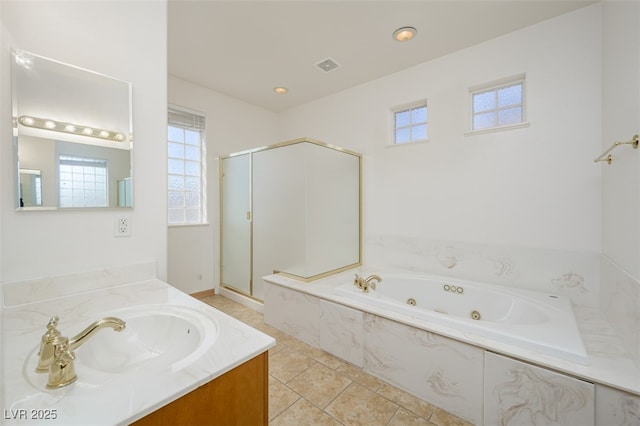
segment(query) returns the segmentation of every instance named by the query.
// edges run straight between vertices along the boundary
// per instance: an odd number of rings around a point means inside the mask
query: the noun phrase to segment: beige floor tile
[[[238,304],[230,299],[220,295],[215,295],[213,296],[209,296],[202,299],[202,301],[211,305],[215,307],[220,310],[224,311],[225,309],[229,309]]]
[[[300,352],[303,352],[309,349],[310,345],[290,335],[283,333],[280,340],[286,345]]]
[[[341,424],[316,406],[303,398],[300,398],[297,402],[269,423],[272,426],[338,426]]]
[[[244,322],[242,318],[244,316],[250,317],[252,315],[248,311],[250,309],[234,302],[234,305],[223,306],[218,309],[235,318],[239,320]]]
[[[288,382],[288,386],[303,397],[318,406],[324,408],[350,384],[350,380],[324,365],[319,363],[316,363],[293,379]]]
[[[321,349],[313,347],[309,347],[311,348],[303,353],[315,360],[321,363],[334,370],[345,364],[344,362],[336,357]]]
[[[384,383],[377,391],[377,393],[420,416],[429,420],[436,408],[436,407],[394,386]]]
[[[394,426],[433,425],[425,419],[416,415],[416,414],[402,407],[400,407],[387,425],[388,426]]]
[[[276,340],[280,340],[284,341],[287,338],[292,338],[282,331],[277,329],[276,328],[266,324],[262,323],[263,324],[256,325],[255,328],[272,337],[276,339]]]
[[[272,376],[269,376],[269,420],[272,420],[297,401],[301,397],[297,393],[293,391],[288,387]]]
[[[286,348],[288,347],[277,340],[276,341],[276,345],[269,349],[269,357],[270,357],[276,353]]]
[[[263,314],[249,309],[243,312],[238,312],[234,317],[239,320],[253,327],[263,323]]]
[[[288,383],[289,381],[303,372],[316,362],[308,357],[290,348],[286,348],[279,351],[269,358],[269,373],[283,383]]]
[[[438,426],[473,426],[473,424],[451,414],[437,407],[429,420],[432,423]]]
[[[399,407],[390,401],[358,384],[353,383],[326,407],[325,411],[345,425],[386,425],[393,416]]]
[[[362,385],[366,388],[375,392],[385,383],[383,381],[373,376],[368,374],[361,369],[352,365],[347,363],[342,363],[344,364],[336,369],[337,372]]]

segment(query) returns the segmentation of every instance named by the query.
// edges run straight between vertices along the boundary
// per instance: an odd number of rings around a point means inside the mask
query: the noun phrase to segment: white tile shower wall
[[[602,256],[601,262],[600,299],[600,308],[607,320],[616,331],[626,353],[633,359],[637,366],[640,366],[640,282],[634,278],[606,256]]]
[[[365,350],[364,369],[385,380],[399,384],[411,393],[475,424],[482,424],[483,363],[484,350],[439,335],[369,314],[365,314],[364,328]]]
[[[485,354],[484,391],[484,425],[509,425],[540,424],[577,425],[586,426],[594,424],[594,385],[590,383],[488,352]]]
[[[316,347],[320,347],[320,335],[319,331],[320,321],[320,299],[300,292],[289,290],[279,286],[269,284],[265,282],[264,295],[264,320],[266,324],[273,326],[296,338]]]
[[[439,275],[541,291],[547,291],[568,296],[575,305],[598,306],[599,294],[599,254],[595,253],[545,249],[528,247],[504,246],[474,243],[430,240],[425,238],[374,234],[366,234],[364,251],[365,264],[385,270],[402,271]]]
[[[640,397],[602,385],[596,384],[595,391],[595,397],[596,401],[595,410],[595,422],[597,425],[618,426],[635,426],[640,425]]]

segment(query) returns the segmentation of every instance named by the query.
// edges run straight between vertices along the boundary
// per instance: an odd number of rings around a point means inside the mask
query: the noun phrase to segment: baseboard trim
[[[215,294],[215,290],[213,289],[203,290],[205,291],[196,292],[189,295],[199,300],[207,297],[216,295]]]

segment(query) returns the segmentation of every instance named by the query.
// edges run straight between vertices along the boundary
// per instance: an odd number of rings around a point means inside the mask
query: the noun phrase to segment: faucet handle
[[[57,326],[59,319],[59,317],[57,316],[53,316],[49,321],[47,325],[47,329],[48,331],[55,330]]]
[[[50,366],[53,361],[55,355],[53,342],[62,335],[58,329],[57,331],[57,325],[59,318],[58,316],[54,316],[49,321],[47,325],[47,330],[42,337],[39,352],[38,351],[39,359],[38,364],[35,371],[41,373],[48,371]]]
[[[54,349],[54,358],[49,367],[49,376],[47,386],[47,388],[52,389],[62,387],[74,382],[77,378],[74,366],[75,355],[70,346],[68,337],[59,336],[54,339],[52,345]]]
[[[368,293],[369,287],[369,285],[367,281],[361,277],[356,273],[355,276],[354,283],[353,281],[354,286],[355,286],[364,293]]]

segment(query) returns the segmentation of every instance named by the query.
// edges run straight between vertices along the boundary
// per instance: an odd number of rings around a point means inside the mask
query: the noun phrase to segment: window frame
[[[207,160],[206,151],[206,114],[202,112],[169,103],[167,112],[168,118],[166,129],[166,143],[165,147],[167,154],[167,222],[168,227],[197,226],[209,225],[208,219],[207,198]],[[200,203],[198,207],[200,216],[199,221],[187,221],[186,204],[181,208],[184,214],[182,222],[170,222],[170,210],[179,208],[172,208],[169,204],[169,196],[172,190],[169,183],[172,176],[181,176],[184,180],[188,176],[195,177],[192,175],[187,175],[185,170],[180,174],[170,173],[169,166],[170,159],[187,161],[186,158],[171,157],[169,153],[170,143],[177,143],[182,144],[184,150],[189,145],[184,141],[169,141],[169,127],[179,128],[185,131],[189,130],[198,132],[200,136],[199,145],[200,156],[199,163],[200,172],[199,179],[199,195]],[[194,121],[192,126],[184,122],[180,123],[170,118],[171,112],[178,116],[184,116],[189,122],[189,115]],[[185,187],[182,191],[184,194],[196,191],[187,191],[185,182]]]
[[[413,102],[397,106],[390,109],[391,113],[391,136],[390,138],[391,142],[390,147],[403,146],[427,143],[429,140],[429,111],[427,99],[424,98]],[[415,123],[411,122],[411,113],[410,116],[410,121],[408,126],[402,126],[399,128],[408,128],[410,131],[415,127],[422,125],[426,125],[426,137],[421,139],[412,139],[411,135],[409,140],[405,142],[397,142],[397,132],[398,128],[396,125],[396,114],[407,111],[411,111],[423,107],[426,109],[426,121]]]
[[[468,103],[469,107],[468,120],[468,130],[464,135],[471,135],[501,131],[527,127],[529,124],[527,120],[526,95],[526,74],[522,73],[486,83],[470,87],[468,90],[469,94],[469,98]],[[497,105],[498,100],[497,95],[498,90],[515,85],[521,85],[521,97],[520,104],[509,105],[509,108],[519,105],[521,108],[521,121],[517,123],[502,125],[497,125],[498,112],[502,109]],[[495,112],[496,120],[496,126],[479,129],[474,129],[474,118],[476,114],[474,108],[474,96],[490,92],[496,92],[496,103],[495,108],[482,112]]]

